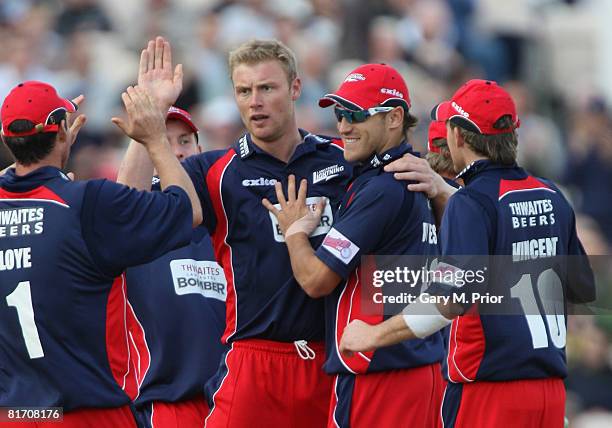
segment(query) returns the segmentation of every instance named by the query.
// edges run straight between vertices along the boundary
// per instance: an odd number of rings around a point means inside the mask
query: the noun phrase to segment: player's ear
[[[299,97],[301,93],[301,89],[302,85],[301,81],[299,77],[296,77],[291,84],[291,88],[290,89],[292,101],[296,101]]]
[[[62,119],[58,128],[57,137],[57,141],[67,141],[68,128],[66,119]]]
[[[455,140],[456,144],[457,147],[461,147],[463,146],[465,141],[464,140],[459,127],[455,126],[456,127],[451,127],[451,131],[453,132],[453,136]]]
[[[394,129],[399,127],[403,127],[404,116],[406,113],[402,107],[396,107],[385,115],[385,119],[389,128]]]

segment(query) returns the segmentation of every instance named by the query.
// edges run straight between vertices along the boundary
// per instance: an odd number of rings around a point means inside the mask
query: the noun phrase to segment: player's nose
[[[341,135],[344,135],[348,133],[352,130],[352,125],[345,117],[341,117],[343,118],[337,123],[337,127],[338,131]]]

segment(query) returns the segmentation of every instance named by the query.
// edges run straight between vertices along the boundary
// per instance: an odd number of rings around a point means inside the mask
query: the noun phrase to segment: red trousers
[[[444,396],[442,414],[445,428],[513,428],[517,427],[526,428],[555,428],[564,426],[565,400],[566,395],[563,380],[556,378],[489,382],[477,381],[473,383],[457,384],[449,383]]]
[[[225,357],[224,364],[213,380],[216,390],[212,397],[213,405],[205,424],[205,428],[272,428],[276,427],[297,428],[309,428],[324,427],[326,423],[331,391],[332,378],[324,373],[322,368],[325,358],[323,343],[308,343],[309,349],[300,349],[293,343],[277,342],[255,339],[235,341]]]
[[[357,375],[349,374],[338,374],[335,379],[328,423],[328,428],[402,428],[434,428],[440,426],[440,411],[445,382],[442,376],[440,364],[436,364],[408,369],[401,369]]]
[[[203,395],[191,399],[178,402],[164,402],[158,401],[145,405],[136,413],[141,427],[154,428],[202,428],[209,411],[207,404]]]

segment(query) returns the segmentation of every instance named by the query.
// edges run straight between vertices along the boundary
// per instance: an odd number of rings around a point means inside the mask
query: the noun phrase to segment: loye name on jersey
[[[312,237],[326,234],[330,229],[333,223],[333,214],[329,199],[325,197],[326,204],[318,227],[313,232],[310,236]],[[271,213],[269,213],[272,224],[274,238],[276,242],[283,243],[285,240],[275,215]],[[320,197],[308,197],[306,200],[306,204],[310,209],[314,210],[322,198]],[[280,204],[273,205],[279,210],[281,210]]]
[[[223,270],[215,261],[202,261],[190,259],[178,259],[170,261],[170,266],[176,295],[201,294],[203,297],[216,299],[222,301],[226,301],[227,291],[227,285]]]

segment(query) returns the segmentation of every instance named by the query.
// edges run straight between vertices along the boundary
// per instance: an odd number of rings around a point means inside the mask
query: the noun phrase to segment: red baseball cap
[[[474,79],[467,82],[458,89],[449,101],[442,102],[432,110],[432,119],[444,122],[450,120],[467,130],[486,135],[493,135],[511,132],[520,125],[513,99],[503,88],[493,81]],[[503,115],[510,115],[514,124],[513,129],[494,129],[494,125]]]
[[[12,89],[4,100],[1,109],[1,114],[2,132],[4,136],[11,137],[18,137],[32,135],[37,133],[58,132],[60,121],[54,113],[61,111],[68,112],[75,112],[77,109],[77,105],[71,101],[60,97],[54,87],[46,83],[38,81],[26,81],[18,85]],[[32,130],[21,133],[11,133],[8,128],[15,120],[28,120],[36,125]]]
[[[444,122],[434,120],[430,122],[428,133],[428,152],[440,153],[440,148],[433,144],[433,141],[437,139],[447,139],[447,131],[445,122]]]
[[[339,103],[342,107],[352,110],[365,110],[377,106],[401,106],[408,110],[411,105],[408,88],[402,76],[393,68],[385,64],[365,64],[350,72],[336,92],[327,94],[319,100],[319,106],[324,108]]]
[[[186,124],[193,132],[197,134],[199,128],[195,124],[191,115],[186,111],[180,108],[173,106],[171,106],[168,111],[167,115],[166,120],[172,119],[179,120]]]

